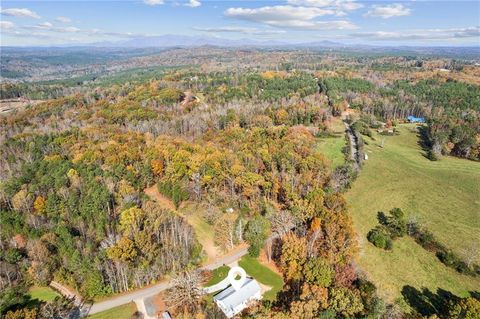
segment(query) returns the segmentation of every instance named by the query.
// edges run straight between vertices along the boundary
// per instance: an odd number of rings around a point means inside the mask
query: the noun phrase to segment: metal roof
[[[259,292],[261,291],[260,287],[256,280],[251,278],[247,278],[244,284],[239,290],[235,290],[231,285],[213,297],[215,301],[221,301],[227,308],[234,309],[234,308],[255,296]]]

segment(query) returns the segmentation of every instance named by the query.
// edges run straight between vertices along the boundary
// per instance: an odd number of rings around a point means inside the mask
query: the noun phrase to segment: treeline
[[[480,160],[480,112],[471,111],[469,112],[466,111],[462,112],[452,112],[436,116],[429,119],[427,129],[422,132],[424,144],[427,149],[427,155],[432,160],[438,160],[443,155],[452,155],[478,161]]]
[[[475,264],[475,259],[477,258],[478,252],[473,249],[467,253],[467,255],[462,258],[455,254],[444,245],[439,242],[429,230],[421,226],[416,221],[407,221],[404,212],[399,208],[393,208],[387,215],[382,212],[378,212],[378,219],[380,224],[370,231],[367,235],[367,239],[375,246],[386,250],[392,250],[395,239],[408,235],[412,237],[417,243],[427,250],[434,253],[443,264],[454,269],[460,273],[472,276],[480,276],[480,265]]]
[[[406,81],[397,81],[392,89],[397,92],[403,91],[404,93],[415,97],[420,101],[426,103],[433,108],[440,108],[456,110],[468,110],[470,109],[480,111],[480,86],[454,81],[439,82],[441,81],[431,79],[433,80],[422,80],[413,84]]]
[[[421,116],[432,118],[436,118],[446,113],[463,114],[478,114],[480,102],[480,86],[452,80],[442,81],[432,79],[416,81],[398,80],[391,83],[387,81],[376,85],[366,80],[346,77],[327,77],[319,80],[320,91],[329,96],[331,107],[342,109],[346,107],[341,103],[347,103],[353,108],[358,108],[365,114],[372,114],[384,120],[405,120],[408,115]]]
[[[461,257],[455,254],[449,249],[438,241],[430,231],[424,227],[420,227],[417,223],[408,223],[409,235],[414,238],[417,243],[427,250],[434,253],[441,262],[447,266],[454,269],[460,273],[471,276],[480,276],[480,265],[474,263],[478,253],[474,248],[469,251],[466,256]]]
[[[362,112],[362,119],[353,124],[362,135],[373,136],[369,128],[378,128],[378,121],[368,118],[368,115],[382,119],[388,123],[400,121],[404,121],[408,115],[424,116],[428,118],[427,129],[422,132],[424,146],[430,159],[437,160],[443,155],[451,155],[474,160],[480,160],[480,91],[480,87],[476,85],[450,81],[442,83],[437,80],[423,80],[416,83],[412,83],[405,81],[396,81],[393,85],[384,87],[377,90],[365,84],[352,84],[360,81],[338,78],[321,81],[322,92],[333,92],[329,87],[335,87],[334,93],[341,95],[334,95],[330,102],[332,109],[345,109],[347,105],[342,105],[337,102],[338,96],[353,107],[359,108]],[[359,95],[354,92],[361,92],[368,87],[372,90],[366,95]]]

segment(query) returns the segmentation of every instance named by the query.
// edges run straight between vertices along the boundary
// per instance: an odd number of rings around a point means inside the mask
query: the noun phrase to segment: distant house
[[[407,117],[408,122],[413,123],[425,123],[425,118],[421,117],[416,117],[411,115]]]
[[[214,301],[223,312],[227,318],[231,318],[246,308],[250,302],[262,299],[261,289],[257,281],[252,278],[245,278],[243,284],[239,287],[235,288],[234,285],[230,285],[218,294],[213,297]]]

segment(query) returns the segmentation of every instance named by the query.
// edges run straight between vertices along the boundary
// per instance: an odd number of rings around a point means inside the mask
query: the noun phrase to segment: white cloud
[[[40,16],[34,12],[29,9],[25,8],[9,8],[5,9],[0,9],[0,12],[2,15],[20,17],[25,17],[37,19],[40,19]]]
[[[328,29],[353,29],[357,27],[349,21],[344,20],[334,21],[321,21],[315,20],[316,18],[327,15],[338,15],[338,11],[332,9],[313,7],[307,7],[284,5],[286,6],[269,6],[252,9],[250,8],[230,8],[225,11],[225,16],[233,18],[255,22],[277,27],[317,30]]]
[[[11,29],[15,28],[15,24],[12,23],[14,22],[6,21],[0,21],[0,29],[4,30]]]
[[[49,32],[50,34],[61,33],[70,33],[81,34],[89,36],[103,36],[108,37],[125,38],[140,37],[149,36],[146,34],[135,33],[127,32],[128,33],[106,31],[98,29],[81,29],[73,26],[65,27],[57,27],[48,22],[44,22],[33,26],[22,26],[21,28],[25,30],[40,30],[45,32]]]
[[[15,24],[9,21],[0,21],[0,29],[5,30],[9,29],[10,30],[15,28]]]
[[[297,5],[309,7],[329,7],[347,11],[352,11],[363,7],[363,4],[358,3],[354,0],[287,0],[288,4]]]
[[[313,7],[325,7],[330,6],[337,1],[333,0],[287,0],[288,3],[293,5],[297,5]]]
[[[48,22],[44,22],[33,26],[24,26],[21,28],[26,29],[38,29],[46,31],[56,32],[63,33],[77,33],[82,31],[82,30],[76,27],[70,26],[72,27],[55,27],[52,23]]]
[[[360,32],[349,35],[354,38],[361,38],[376,41],[389,41],[412,40],[450,40],[472,38],[480,39],[480,27],[475,27],[458,28],[446,29],[425,29],[405,30],[401,32],[388,32],[384,31],[368,32]]]
[[[70,18],[62,16],[60,16],[56,18],[55,21],[63,23],[70,23],[73,21]]]
[[[53,27],[53,24],[49,22],[45,22],[37,24],[37,27],[40,28],[45,29],[49,29]]]
[[[189,2],[185,4],[185,6],[192,7],[192,8],[201,6],[201,2],[197,0],[189,0]]]
[[[20,38],[45,39],[50,39],[54,40],[58,39],[58,37],[42,32],[24,32],[16,30],[9,30],[3,33],[17,38],[22,37]]]
[[[143,0],[144,3],[148,5],[154,6],[156,5],[160,5],[164,4],[164,0]]]
[[[384,19],[387,19],[392,17],[401,16],[406,16],[410,15],[411,11],[411,9],[406,7],[401,4],[397,3],[383,6],[379,5],[373,5],[369,11],[364,15],[367,17],[380,17]]]
[[[41,32],[35,31],[32,32],[31,30],[27,31],[28,32],[16,30],[7,30],[1,34],[7,36],[17,39],[23,38],[27,39],[33,44],[36,40],[40,44],[45,44],[45,41],[49,41],[50,44],[59,44],[77,42],[84,42],[86,39],[82,38],[65,37],[61,35],[40,31]]]
[[[317,8],[297,7],[290,6],[269,6],[252,9],[248,8],[230,8],[225,11],[226,16],[240,19],[268,23],[266,22],[297,20],[310,20],[320,16],[336,14],[333,10],[329,10]]]
[[[211,33],[240,33],[254,35],[282,34],[286,32],[287,31],[281,30],[271,30],[254,28],[246,27],[228,26],[224,26],[222,27],[205,28],[199,27],[195,27],[192,29],[199,31]]]
[[[81,29],[74,27],[67,27],[65,28],[60,28],[60,30],[71,33],[81,32]]]
[[[453,30],[455,39],[456,38],[459,38],[476,37],[480,44],[480,26],[476,26],[478,27],[472,27],[461,29],[455,29]]]

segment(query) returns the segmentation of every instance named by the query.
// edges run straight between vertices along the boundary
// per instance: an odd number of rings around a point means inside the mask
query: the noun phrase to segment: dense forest
[[[334,169],[316,146],[317,137],[332,135],[331,120],[349,109],[356,109],[364,115],[352,127],[358,139],[385,123],[389,127],[405,120],[407,114],[427,117],[424,135],[426,147],[433,160],[447,154],[480,161],[480,86],[454,79],[409,81],[388,78],[388,72],[372,74],[366,70],[319,70],[319,64],[298,61],[284,70],[231,70],[208,68],[182,67],[152,72],[136,81],[123,80],[123,75],[102,86],[89,81],[62,86],[57,83],[5,83],[0,88],[2,98],[26,98],[47,100],[0,117],[0,316],[20,318],[30,312],[31,318],[43,318],[47,309],[63,308],[48,304],[31,305],[25,292],[31,285],[47,285],[53,280],[74,288],[88,301],[152,284],[170,275],[198,267],[207,257],[190,222],[175,210],[163,206],[145,194],[144,189],[154,186],[178,208],[187,201],[210,207],[202,217],[215,229],[216,244],[225,250],[246,242],[250,256],[257,257],[266,245],[270,258],[279,266],[285,283],[275,302],[266,301],[247,311],[246,318],[401,318],[402,309],[379,298],[375,287],[354,264],[358,251],[357,239],[342,192],[355,176],[348,165]],[[451,299],[441,318],[460,312],[479,310],[475,298]],[[209,314],[211,305],[199,304],[183,310]],[[409,70],[415,67],[406,59],[398,64]],[[413,309],[406,317],[421,318]],[[357,58],[342,58],[343,63]]]

